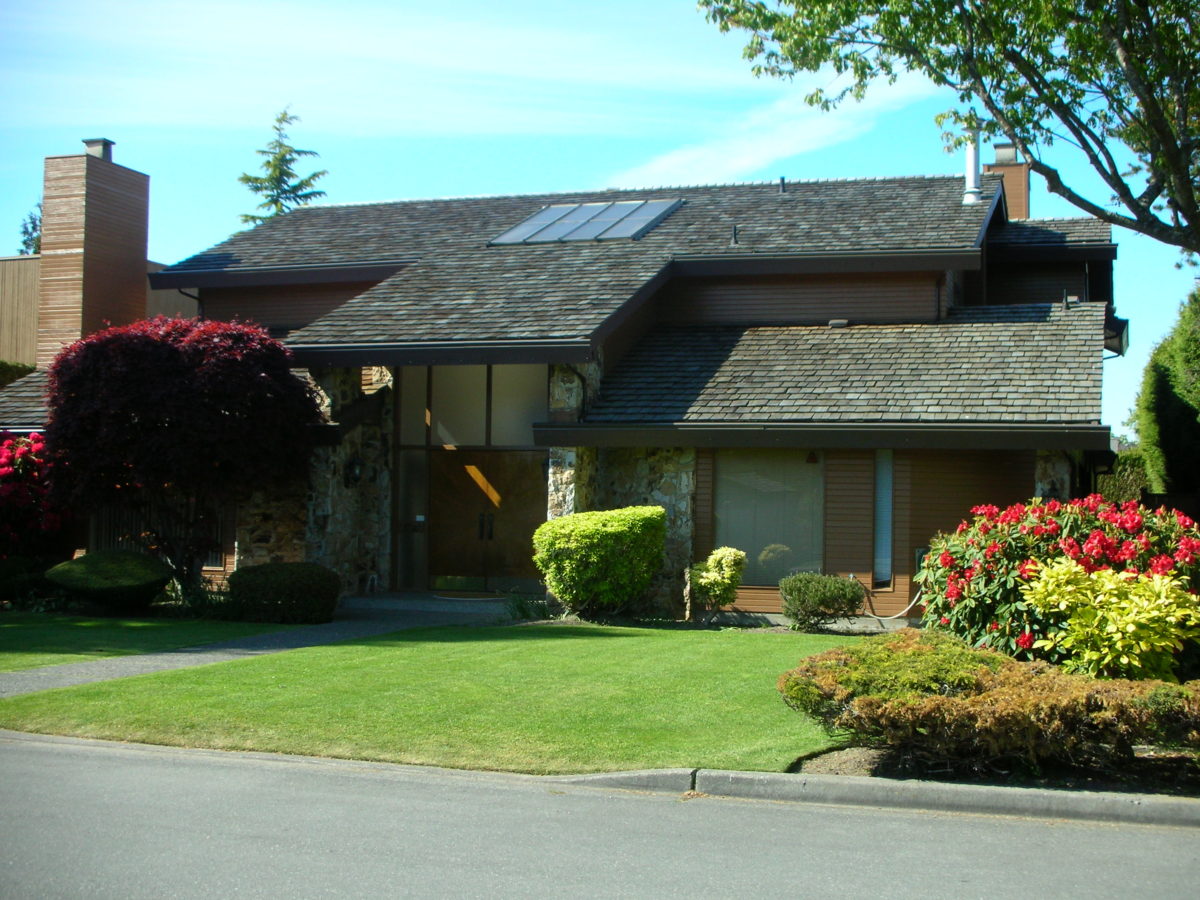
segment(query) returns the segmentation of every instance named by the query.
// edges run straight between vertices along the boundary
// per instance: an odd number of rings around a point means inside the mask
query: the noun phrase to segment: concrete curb
[[[1200,799],[1129,793],[1076,791],[960,784],[867,777],[677,769],[656,771],[620,772],[578,776],[556,776],[553,780],[584,786],[677,793],[689,791],[716,797],[857,806],[1058,819],[1067,819],[1200,828]]]
[[[959,784],[877,778],[677,768],[569,775],[544,776],[262,752],[188,748],[0,730],[0,742],[63,744],[79,748],[162,755],[191,755],[216,759],[253,761],[264,764],[317,766],[386,777],[438,777],[517,784],[563,785],[587,789],[616,790],[680,795],[693,792],[712,797],[958,813],[1092,821],[1143,825],[1200,828],[1200,799],[1130,793],[1070,791]]]

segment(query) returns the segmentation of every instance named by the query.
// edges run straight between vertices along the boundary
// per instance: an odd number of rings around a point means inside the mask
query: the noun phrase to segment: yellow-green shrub
[[[1049,624],[1045,637],[1034,643],[1034,648],[1063,652],[1063,669],[1099,677],[1150,678],[1175,681],[1176,656],[1186,643],[1200,636],[1200,599],[1186,591],[1182,579],[1163,574],[1137,574],[1103,569],[1089,572],[1070,558],[1062,558],[1037,569],[1035,577],[1020,589],[1025,599],[1045,616]]]
[[[534,562],[544,577],[548,588],[569,611],[583,618],[601,618],[636,610],[653,578],[662,569],[666,531],[666,515],[663,507],[643,506],[606,511],[581,512],[552,519],[539,526],[533,536]]]
[[[730,547],[721,547],[714,550],[704,562],[695,564],[689,568],[689,583],[695,599],[701,604],[713,612],[735,601],[737,588],[740,584],[747,559],[746,552]]]

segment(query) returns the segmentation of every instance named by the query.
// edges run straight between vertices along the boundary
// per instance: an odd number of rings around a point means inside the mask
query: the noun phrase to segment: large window
[[[546,365],[511,365],[413,366],[398,369],[400,404],[400,437],[402,446],[467,447],[533,447],[532,423],[548,418],[548,369]]]
[[[783,576],[795,571],[819,571],[822,565],[823,549],[823,467],[820,455],[814,451],[788,449],[784,450],[722,450],[717,452],[715,463],[716,539],[717,546],[731,546],[747,552],[747,565],[743,578],[745,585],[775,586]]]

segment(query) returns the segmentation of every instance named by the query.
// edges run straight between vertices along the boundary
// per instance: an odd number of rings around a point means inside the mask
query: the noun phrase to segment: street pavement
[[[0,732],[0,898],[445,897],[722,897],[1055,898],[1194,898],[1200,878],[1200,842],[1197,829],[725,798],[691,794],[626,791],[561,780],[261,754],[189,750]]]

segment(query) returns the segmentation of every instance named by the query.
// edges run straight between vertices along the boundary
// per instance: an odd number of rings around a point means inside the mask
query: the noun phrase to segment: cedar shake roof
[[[39,370],[28,374],[0,390],[0,430],[20,431],[41,430],[47,416],[45,397],[48,387],[48,377],[45,371]]]
[[[674,258],[712,256],[744,258],[814,254],[977,250],[1000,183],[999,176],[985,177],[983,203],[963,205],[961,176],[790,182],[782,194],[778,183],[399,202],[356,206],[304,207],[274,219],[164,270],[164,274],[190,272],[236,272],[275,267],[341,266],[403,260],[409,263],[386,280],[290,336],[288,343],[307,346],[432,341],[512,341],[586,338]],[[488,242],[546,205],[631,199],[683,199],[683,205],[640,239],[492,246]]]
[[[843,328],[800,326],[757,327],[679,326],[656,329],[603,381],[599,397],[583,418],[586,424],[712,423],[716,424],[791,423],[1099,423],[1105,305],[1098,302],[1067,307],[1051,304],[959,308],[943,321],[928,324],[851,326]]]
[[[1086,244],[1111,245],[1111,226],[1099,220],[1090,218],[1060,218],[1056,219],[1034,219],[1009,221],[989,232],[987,242],[993,245],[1011,245],[1074,246]]]

